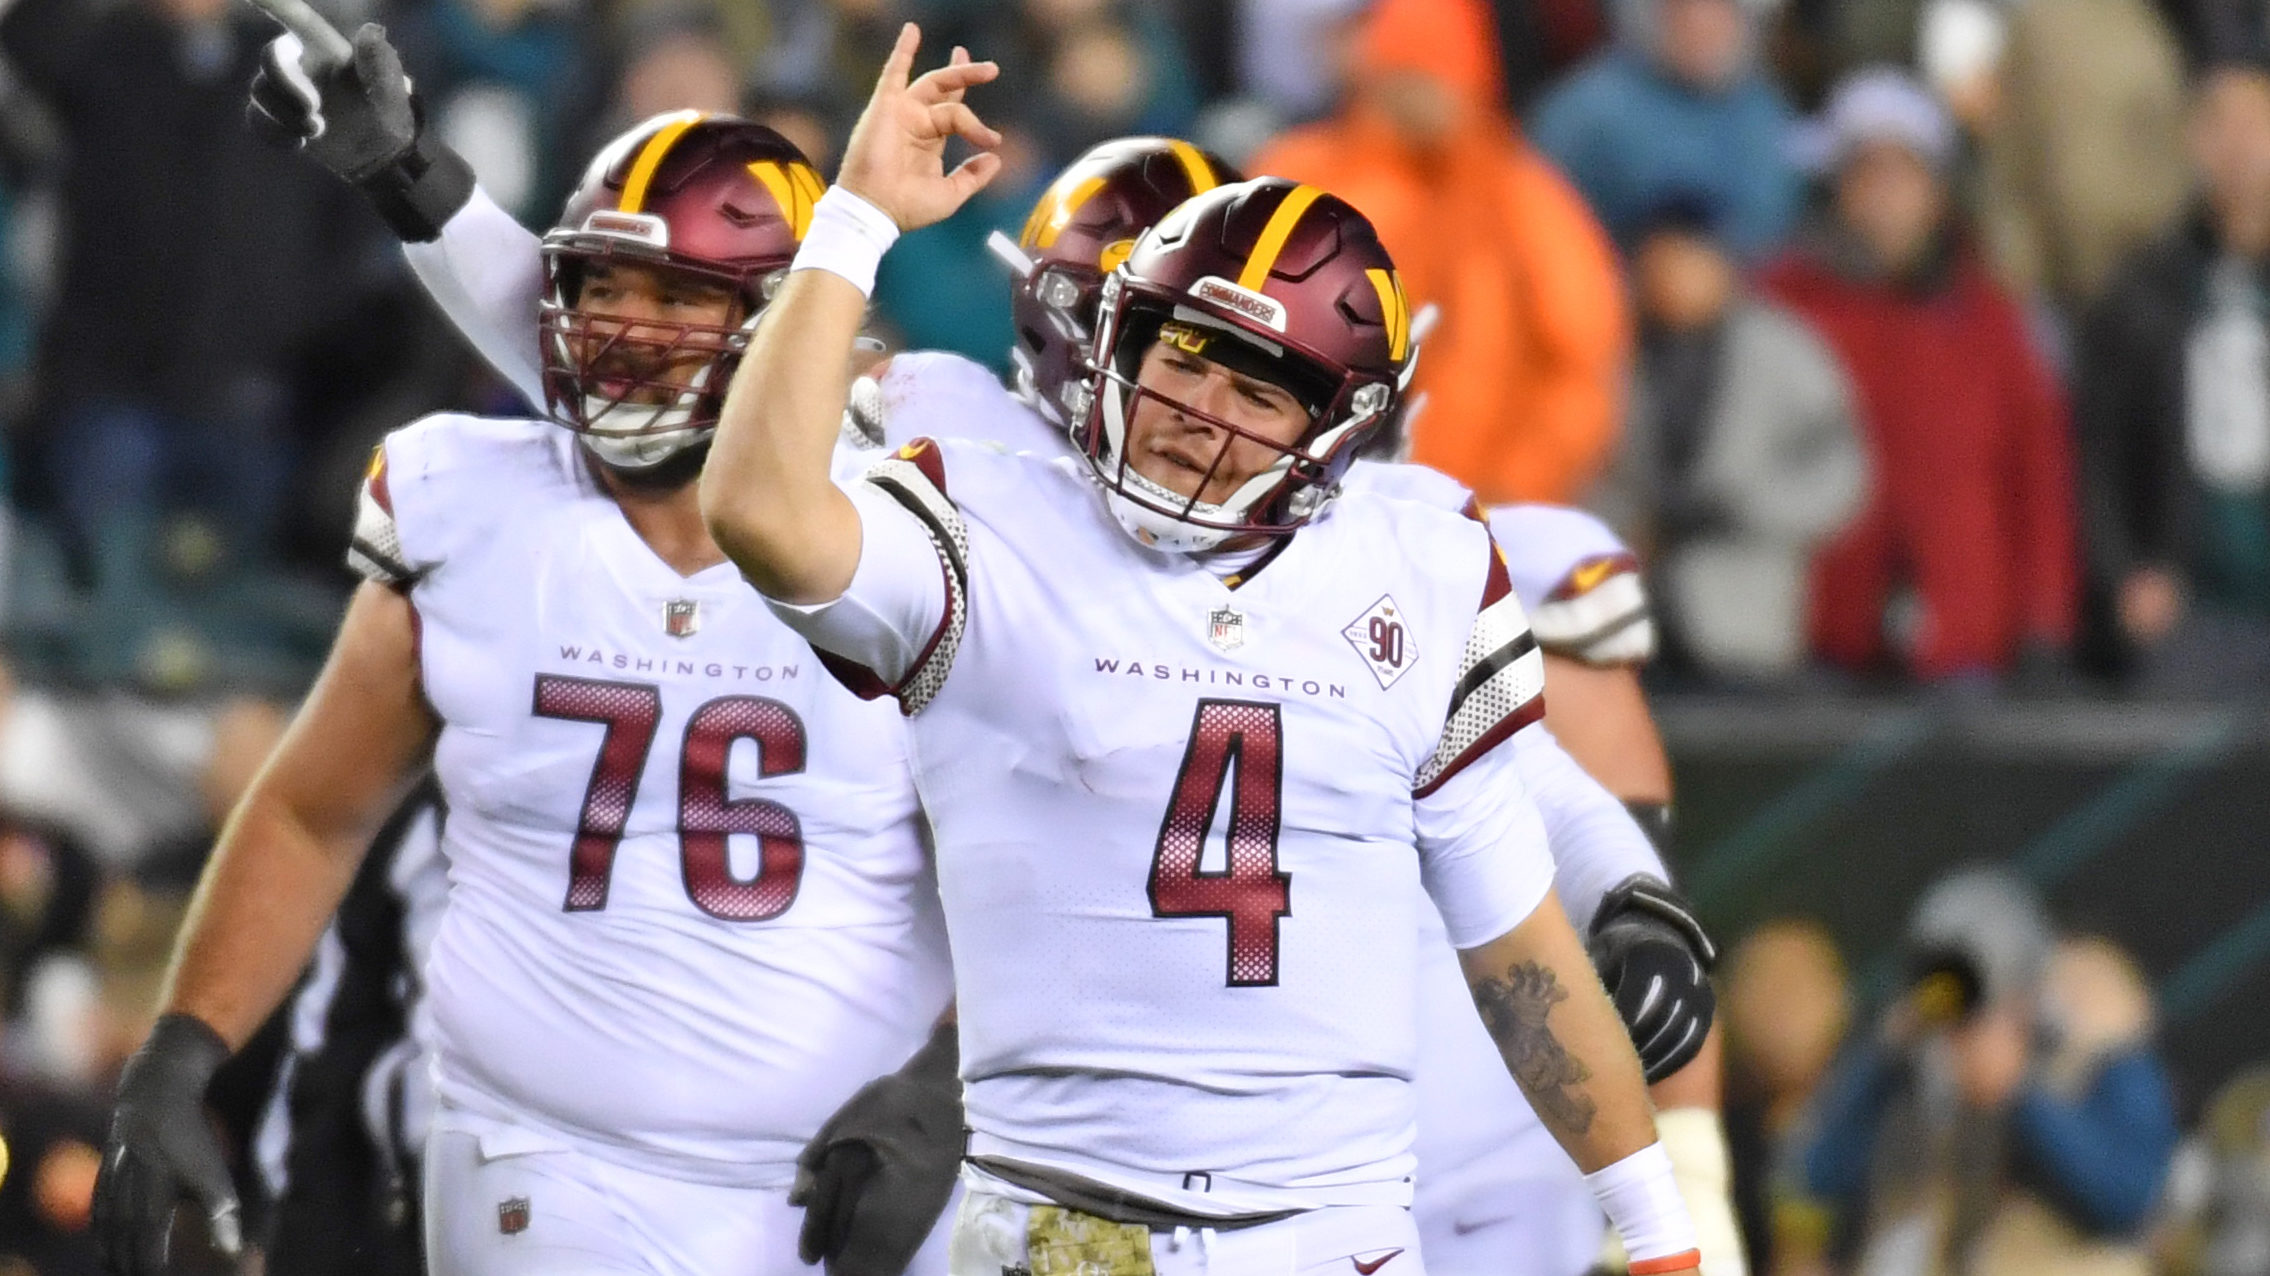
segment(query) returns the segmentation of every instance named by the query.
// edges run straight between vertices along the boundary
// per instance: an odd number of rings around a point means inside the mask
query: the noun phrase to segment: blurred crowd
[[[327,0],[338,24],[384,23],[434,125],[504,208],[541,230],[601,139],[665,109],[734,110],[778,127],[826,171],[901,20],[1004,65],[972,104],[1005,135],[1003,174],[955,218],[900,242],[876,292],[889,339],[1002,364],[1012,341],[1007,289],[983,242],[1018,227],[1058,167],[1093,142],[1135,132],[1187,137],[1244,168],[1325,184],[1375,220],[1417,306],[1433,306],[1409,448],[1488,500],[1580,503],[1607,518],[1645,560],[1664,638],[1658,686],[1795,697],[1927,686],[1963,694],[2259,698],[2270,686],[2270,5],[2258,0],[426,0]],[[0,1275],[94,1271],[81,1234],[109,1076],[142,1032],[157,968],[206,844],[320,658],[350,580],[340,567],[356,474],[381,434],[428,410],[524,411],[426,306],[384,227],[337,181],[244,128],[245,87],[272,26],[231,0],[0,0],[0,654],[12,675],[0,698],[0,1120],[18,1161],[0,1188]],[[1848,980],[1830,936],[1803,921],[1767,925],[1735,949],[1724,976],[1738,1173],[1759,1273],[2270,1272],[2270,1079],[2232,1082],[2180,1154],[2146,986],[2117,948],[2058,930],[2007,883],[1960,881],[1924,901],[1897,994]],[[1990,954],[1947,939],[1982,898],[2020,939]]]
[[[504,206],[541,229],[598,140],[665,108],[736,110],[774,124],[828,168],[885,41],[905,16],[1005,64],[976,103],[1007,135],[1003,176],[951,222],[910,238],[888,260],[878,299],[892,337],[998,363],[1011,344],[1006,296],[983,240],[1017,225],[1059,165],[1098,139],[1143,131],[1189,137],[1246,168],[1317,181],[1351,198],[1380,225],[1416,304],[1435,306],[1411,451],[1491,500],[1577,502],[1605,514],[1649,563],[1669,643],[1657,676],[1669,685],[1818,691],[1927,682],[1977,690],[2202,696],[2270,681],[2270,362],[2263,264],[2270,256],[2270,30],[2248,0],[1179,0],[332,0],[339,23],[386,23],[436,127]],[[328,632],[351,469],[383,430],[433,406],[513,406],[424,307],[377,223],[313,166],[265,148],[241,125],[242,89],[267,26],[228,0],[8,0],[0,38],[0,411],[6,430],[5,632],[11,657],[40,675],[164,690],[296,685]]]

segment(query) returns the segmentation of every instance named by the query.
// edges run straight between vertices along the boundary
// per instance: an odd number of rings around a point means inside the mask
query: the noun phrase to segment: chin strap
[[[672,491],[698,478],[705,464],[713,436],[707,431],[658,462],[643,466],[626,466],[611,461],[591,446],[589,437],[580,437],[585,454],[609,475],[626,487],[644,491]]]

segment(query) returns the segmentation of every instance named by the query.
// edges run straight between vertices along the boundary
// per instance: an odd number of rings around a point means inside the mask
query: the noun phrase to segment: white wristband
[[[878,263],[901,232],[891,217],[863,198],[839,185],[830,186],[815,205],[806,231],[790,270],[821,269],[848,280],[865,295],[872,295]]]
[[[1672,1163],[1660,1141],[1584,1177],[1585,1181],[1626,1246],[1634,1276],[1681,1270],[1698,1262],[1696,1231],[1677,1186]]]

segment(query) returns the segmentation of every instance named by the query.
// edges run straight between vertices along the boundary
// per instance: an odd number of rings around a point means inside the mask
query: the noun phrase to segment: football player
[[[1633,823],[1599,809],[1604,783],[1651,835],[1667,827],[1671,774],[1635,673],[1654,648],[1653,628],[1635,557],[1596,518],[1572,508],[1529,504],[1491,510],[1490,523],[1546,660],[1547,728],[1568,738],[1565,754],[1546,730],[1518,736],[1522,772],[1546,820],[1560,896],[1584,932],[1646,1064],[1665,1140],[1701,1234],[1706,1276],[1738,1276],[1746,1269],[1728,1195],[1715,1048],[1705,1048],[1715,1002],[1706,975],[1715,949]],[[898,353],[874,372],[880,432],[897,441],[989,421],[1008,445],[1053,455],[1071,450],[1067,423],[1087,401],[1086,365],[1104,276],[1130,252],[1134,238],[1187,197],[1240,178],[1222,160],[1177,139],[1133,138],[1099,144],[1070,165],[1039,199],[1015,241],[997,233],[990,246],[1013,270],[1014,392],[1028,414],[974,406],[1000,391],[987,370],[949,353]],[[1422,972],[1425,1060],[1419,1072],[1421,1177],[1414,1213],[1436,1270],[1485,1276],[1520,1264],[1570,1276],[1590,1268],[1600,1247],[1600,1215],[1576,1173],[1517,1095],[1474,1018],[1438,927],[1433,926]],[[1460,485],[1426,468],[1359,459],[1342,482],[1460,509],[1470,497]],[[1396,452],[1391,431],[1370,451]],[[1573,773],[1571,754],[1600,784]]]
[[[1086,392],[1085,370],[1102,280],[1143,231],[1188,197],[1240,178],[1223,160],[1175,138],[1126,138],[1097,145],[1065,169],[1036,203],[1017,240],[997,235],[992,248],[1013,270],[1014,393],[1029,411],[1013,411],[990,371],[951,353],[899,352],[853,388],[852,414],[873,439],[948,434],[976,423],[1011,448],[1058,455],[1071,449],[1066,420]],[[1598,809],[1599,787],[1574,774],[1549,733],[1522,733],[1521,766],[1547,821],[1561,892],[1640,1043],[1666,1139],[1702,1233],[1709,1276],[1741,1272],[1740,1241],[1731,1226],[1712,1060],[1693,1061],[1712,1016],[1708,939],[1666,883],[1667,870],[1630,824]],[[1420,1183],[1415,1214],[1438,1271],[1491,1273],[1518,1258],[1571,1276],[1592,1264],[1601,1218],[1580,1178],[1516,1095],[1474,1017],[1448,948],[1432,920],[1424,983],[1428,1065],[1421,1070]],[[1654,638],[1634,559],[1596,519],[1558,506],[1510,506],[1491,513],[1517,595],[1530,611],[1553,688],[1547,725],[1570,736],[1572,754],[1626,798],[1653,801],[1634,810],[1654,828],[1668,796],[1669,771],[1630,667],[1651,652]],[[406,244],[422,280],[469,337],[518,383],[534,385],[534,363],[515,336],[536,276],[511,264],[536,260],[535,238],[478,194],[430,239]],[[1460,485],[1424,469],[1360,461],[1345,480],[1459,508],[1469,498]]]
[[[1264,180],[1201,194],[1140,239],[1104,288],[1077,460],[916,442],[859,484],[837,487],[827,464],[847,390],[811,374],[849,351],[879,257],[898,232],[945,217],[998,166],[983,153],[948,175],[938,161],[948,137],[996,141],[957,96],[993,69],[956,64],[910,81],[913,29],[906,29],[726,406],[702,501],[719,543],[848,683],[907,711],[956,957],[971,1162],[952,1266],[962,1273],[1092,1264],[1103,1272],[1420,1267],[1410,1215],[1414,954],[1422,881],[1463,955],[1474,997],[1508,1067],[1600,1196],[1643,1272],[1693,1271],[1692,1231],[1649,1119],[1637,1060],[1551,890],[1542,830],[1505,742],[1540,715],[1541,664],[1498,553],[1480,523],[1417,501],[1332,494],[1364,438],[1391,417],[1409,372],[1409,316],[1391,263],[1356,210],[1310,187]]]
[[[363,577],[318,685],[221,837],[184,930],[157,1027],[125,1071],[96,1197],[96,1227],[116,1271],[160,1271],[176,1195],[194,1194],[227,1244],[236,1208],[200,1103],[208,1078],[286,994],[351,880],[372,828],[418,762],[429,754],[446,803],[450,896],[426,969],[436,1100],[425,1157],[428,1259],[438,1274],[800,1272],[790,1191],[798,1151],[861,1084],[923,1052],[953,1050],[943,938],[897,714],[844,692],[739,578],[701,520],[696,491],[725,385],[808,224],[822,184],[800,153],[767,128],[683,112],[639,124],[595,158],[544,246],[539,356],[548,420],[431,416],[387,437],[364,482],[350,560]],[[391,186],[406,222],[467,199],[471,185],[409,191],[450,165],[405,149],[361,179]],[[390,53],[367,27],[351,69],[365,84],[401,81]],[[367,121],[332,117],[309,145],[377,153]]]

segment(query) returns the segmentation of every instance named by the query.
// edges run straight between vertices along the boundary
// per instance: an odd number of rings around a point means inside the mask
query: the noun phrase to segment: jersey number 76
[[[761,797],[731,800],[726,796],[725,765],[735,743],[746,738],[758,743],[760,779],[801,772],[806,760],[806,730],[793,710],[778,701],[756,696],[724,696],[703,703],[689,718],[681,755],[678,814],[682,874],[688,896],[703,912],[726,921],[760,921],[779,916],[795,901],[805,860],[799,817],[782,804]],[[599,910],[606,906],[612,868],[661,714],[660,689],[650,684],[612,682],[546,674],[536,678],[533,711],[536,716],[604,724],[605,730],[584,799],[571,856],[565,911]],[[731,874],[727,841],[732,834],[755,835],[760,843],[759,871],[744,881]]]

